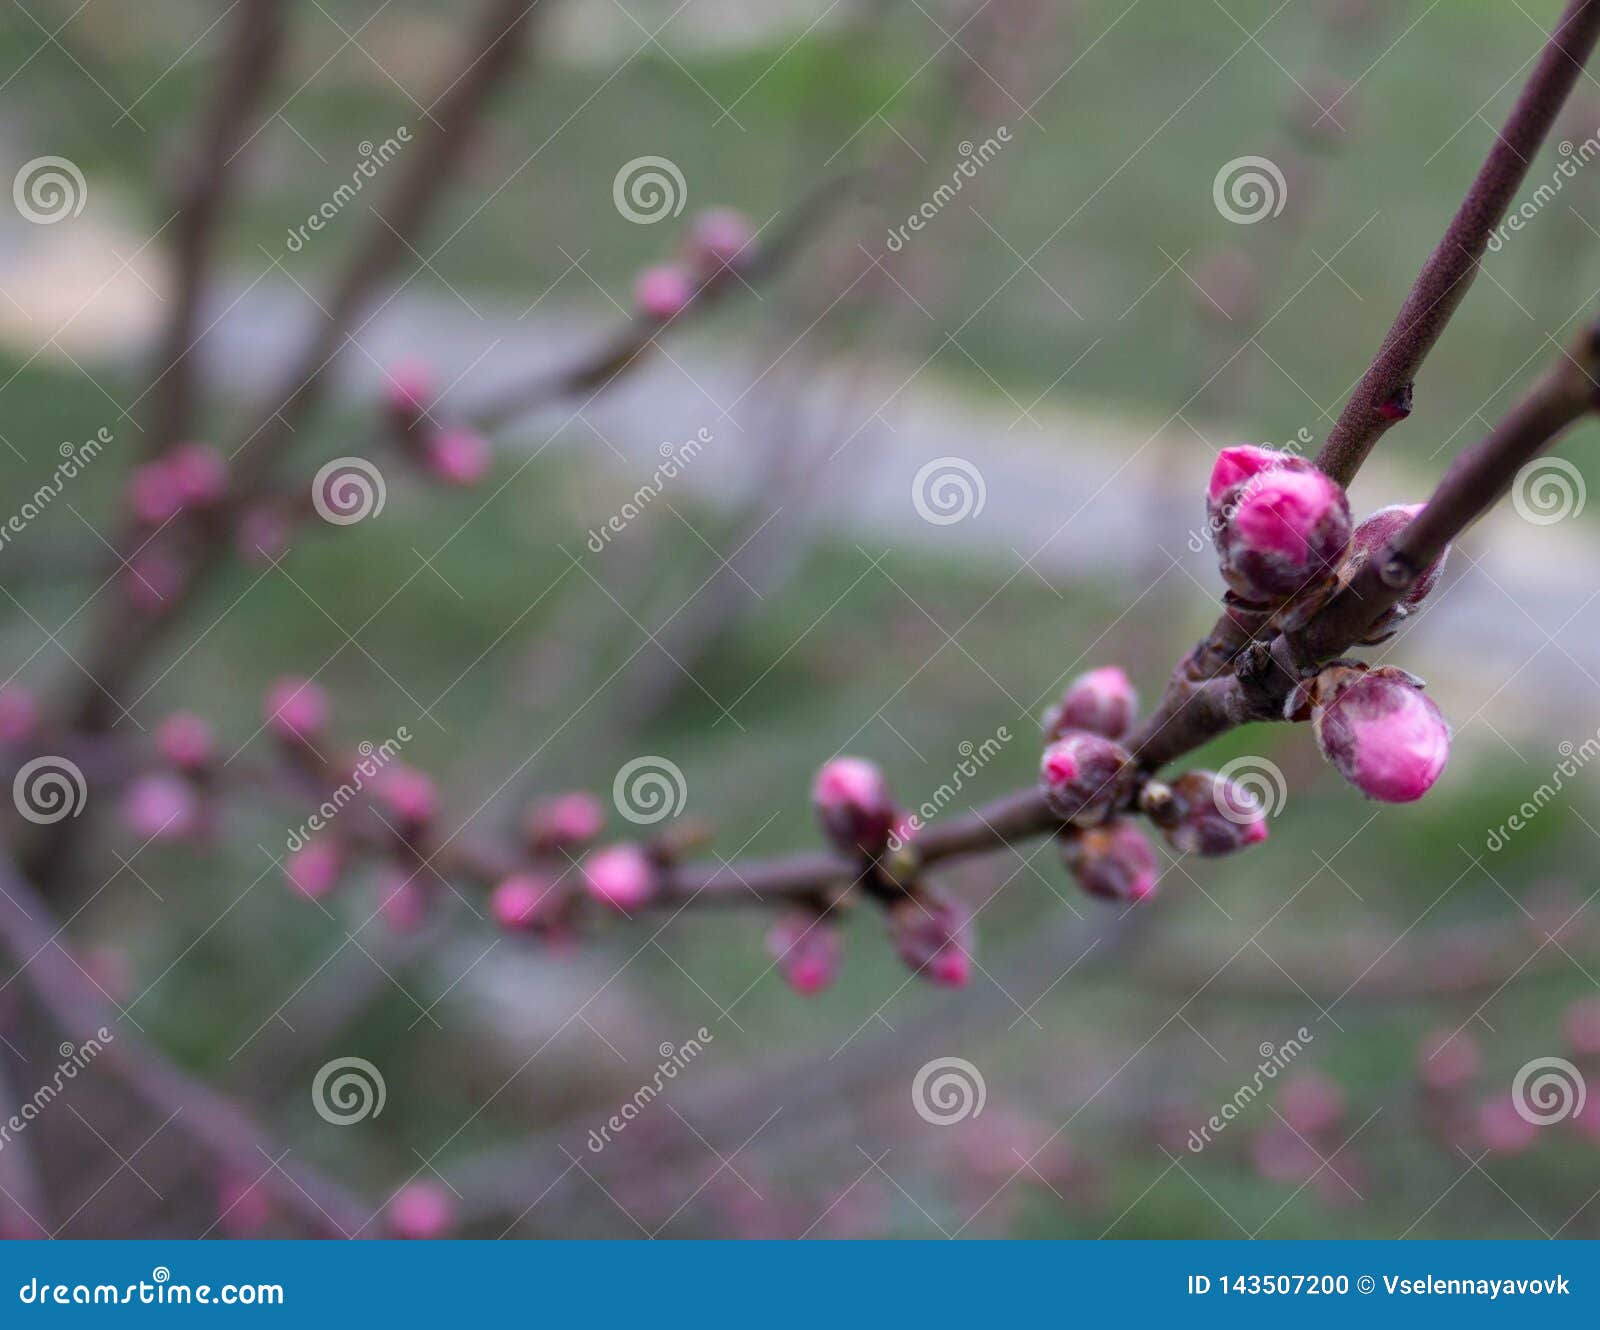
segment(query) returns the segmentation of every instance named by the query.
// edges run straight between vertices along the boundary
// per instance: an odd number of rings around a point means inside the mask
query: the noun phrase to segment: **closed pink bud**
[[[1208,513],[1217,517],[1231,495],[1237,497],[1236,491],[1243,485],[1262,473],[1278,469],[1292,458],[1292,454],[1253,445],[1241,445],[1221,450],[1213,467],[1207,490]]]
[[[337,884],[343,866],[344,854],[338,843],[328,838],[304,844],[291,852],[283,859],[286,879],[293,890],[308,899],[317,900],[329,894]]]
[[[215,756],[215,739],[210,725],[200,717],[190,712],[175,712],[163,720],[156,731],[156,743],[164,759],[179,770],[190,772],[198,772],[209,766]]]
[[[467,487],[478,484],[489,471],[493,458],[492,448],[487,439],[475,432],[464,428],[451,428],[430,436],[424,446],[424,461],[429,472],[442,482],[454,486]]]
[[[1497,1154],[1513,1155],[1523,1153],[1533,1145],[1538,1133],[1538,1126],[1523,1115],[1515,1099],[1509,1094],[1491,1100],[1479,1107],[1475,1121],[1477,1143],[1484,1149]]]
[[[408,427],[431,408],[437,393],[436,375],[431,364],[420,359],[409,359],[399,363],[385,374],[384,396],[386,407],[400,425]]]
[[[1215,534],[1222,574],[1230,589],[1245,602],[1267,606],[1293,600],[1300,608],[1321,602],[1332,585],[1352,535],[1348,501],[1342,488],[1316,468],[1293,457],[1272,470],[1264,471],[1231,491]]]
[[[1327,1134],[1340,1122],[1345,1108],[1345,1095],[1339,1085],[1326,1075],[1315,1071],[1295,1073],[1283,1086],[1279,1098],[1279,1111],[1289,1126],[1300,1135],[1308,1137]]]
[[[31,690],[14,683],[0,685],[0,745],[15,746],[25,744],[31,739],[38,727],[39,714],[36,700]]]
[[[1267,813],[1258,796],[1246,785],[1203,769],[1184,773],[1171,783],[1172,804],[1160,814],[1169,844],[1181,853],[1209,857],[1222,856],[1268,839]]]
[[[136,520],[150,526],[160,526],[178,513],[184,504],[175,475],[165,459],[158,459],[133,468],[127,480],[127,498],[130,510]]]
[[[289,525],[285,516],[273,507],[263,505],[250,509],[241,516],[235,536],[235,547],[240,557],[253,564],[269,563],[282,556],[288,546]]]
[[[1090,826],[1103,821],[1130,794],[1134,777],[1131,755],[1123,747],[1100,735],[1079,731],[1067,734],[1044,749],[1040,770],[1041,789],[1052,812],[1078,826]]]
[[[175,556],[160,548],[147,548],[135,554],[121,573],[121,586],[129,604],[137,611],[152,618],[160,616],[174,607],[186,584],[187,574],[183,563]]]
[[[1103,825],[1074,831],[1062,837],[1061,846],[1064,862],[1078,883],[1088,894],[1104,899],[1128,902],[1139,902],[1154,893],[1158,876],[1158,863],[1154,849],[1142,831],[1129,819],[1115,818]]]
[[[714,208],[701,213],[691,223],[685,247],[686,256],[691,267],[704,278],[714,277],[726,267],[736,267],[754,257],[754,229],[748,219],[739,211],[729,208]]]
[[[1481,1068],[1481,1057],[1476,1042],[1465,1032],[1440,1031],[1426,1038],[1418,1050],[1417,1075],[1424,1089],[1437,1094],[1448,1094],[1460,1091],[1474,1080]]]
[[[403,935],[417,932],[426,921],[432,901],[432,894],[427,883],[422,880],[422,875],[426,870],[419,868],[414,870],[398,869],[387,871],[379,881],[379,913],[392,932]]]
[[[321,737],[328,723],[329,703],[325,690],[311,680],[297,676],[287,676],[274,682],[268,689],[264,709],[266,723],[285,739],[312,742]]]
[[[539,925],[544,902],[548,896],[553,899],[555,894],[554,885],[546,879],[523,873],[518,873],[501,880],[492,891],[489,898],[489,910],[491,917],[498,926],[510,932],[534,931]]]
[[[378,795],[402,831],[414,831],[424,826],[434,818],[438,809],[438,794],[434,781],[423,772],[402,764],[394,764],[384,769],[377,784]]]
[[[1371,557],[1383,557],[1388,547],[1407,527],[1425,505],[1419,503],[1406,505],[1396,504],[1380,509],[1360,523],[1354,530],[1348,554],[1340,573],[1341,581],[1348,582]],[[1413,582],[1402,597],[1373,627],[1373,635],[1384,633],[1409,614],[1429,595],[1439,581],[1449,552],[1448,546]]]
[[[214,504],[224,496],[227,487],[228,465],[224,454],[209,445],[191,442],[177,445],[165,457],[171,482],[176,490],[181,504],[186,507],[204,507]]]
[[[1600,1057],[1600,998],[1590,998],[1577,1000],[1567,1007],[1563,1016],[1563,1029],[1572,1051],[1580,1057]]]
[[[841,947],[837,928],[814,912],[803,910],[784,915],[769,929],[765,943],[784,978],[795,991],[806,996],[814,995],[831,985],[839,972]]]
[[[1131,726],[1137,707],[1137,695],[1125,672],[1118,666],[1107,666],[1090,671],[1075,679],[1045,718],[1045,737],[1053,741],[1071,730],[1088,731],[1113,740],[1121,738]]]
[[[883,853],[901,818],[883,774],[876,765],[863,759],[846,756],[828,761],[819,771],[813,785],[812,798],[822,828],[840,851],[875,856]]]
[[[1392,803],[1412,802],[1426,793],[1441,773],[1449,756],[1450,730],[1436,706],[1417,682],[1402,671],[1386,667],[1361,672],[1338,665],[1322,672],[1317,681],[1312,723],[1323,755],[1350,782],[1370,798]]]
[[[918,975],[942,986],[959,987],[966,985],[970,975],[974,934],[969,914],[959,902],[928,889],[924,889],[916,895],[897,902],[889,911],[891,941],[901,960]]]
[[[429,1180],[424,1179],[409,1183],[398,1192],[388,1205],[386,1218],[389,1229],[395,1238],[406,1240],[433,1240],[447,1237],[454,1225],[456,1212],[454,1202],[445,1188]]]
[[[599,799],[589,793],[578,791],[561,795],[534,806],[526,816],[525,825],[528,842],[535,851],[545,853],[580,848],[599,834],[604,824],[604,809]]]
[[[124,824],[140,841],[163,840],[180,840],[194,833],[200,824],[200,804],[193,787],[181,777],[162,772],[154,772],[136,778],[130,785],[124,797],[121,809]]]
[[[636,308],[644,317],[660,322],[666,322],[677,316],[689,303],[695,294],[694,282],[685,270],[675,265],[667,264],[646,268],[637,278],[634,289],[634,300]]]
[[[644,906],[654,894],[656,883],[656,869],[642,848],[630,843],[622,843],[605,848],[587,856],[582,865],[585,885],[592,896],[612,908],[622,911],[631,911]]]

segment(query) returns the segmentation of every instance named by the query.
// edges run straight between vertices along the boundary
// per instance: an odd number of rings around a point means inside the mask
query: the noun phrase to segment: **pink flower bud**
[[[1075,679],[1045,718],[1045,737],[1051,740],[1059,739],[1070,730],[1088,731],[1113,740],[1120,739],[1131,726],[1137,707],[1137,696],[1125,672],[1118,666],[1107,666],[1090,671]]]
[[[1231,493],[1255,477],[1265,472],[1277,469],[1291,459],[1292,455],[1281,451],[1252,445],[1240,445],[1221,450],[1213,467],[1207,490],[1208,514],[1219,516]]]
[[[1141,830],[1130,819],[1114,818],[1103,825],[1070,832],[1061,838],[1063,860],[1079,884],[1088,894],[1104,899],[1137,903],[1152,894],[1157,884],[1158,863],[1154,850]]]
[[[228,470],[227,460],[221,452],[207,444],[191,442],[178,445],[169,451],[164,458],[170,481],[177,493],[180,504],[185,507],[206,507],[219,501],[226,493]]]
[[[739,211],[729,208],[713,208],[700,213],[691,224],[684,249],[687,260],[692,269],[704,278],[714,277],[726,267],[736,267],[754,257],[754,229],[748,219]]]
[[[1480,1106],[1475,1122],[1477,1143],[1484,1149],[1499,1154],[1513,1155],[1523,1153],[1533,1145],[1538,1133],[1538,1126],[1523,1116],[1513,1096],[1505,1095],[1491,1100]]]
[[[1279,1098],[1279,1111],[1289,1126],[1300,1135],[1310,1137],[1326,1134],[1338,1125],[1345,1108],[1345,1095],[1340,1086],[1325,1074],[1315,1071],[1295,1073],[1282,1087]]]
[[[479,483],[488,472],[493,460],[492,448],[487,439],[473,431],[463,428],[450,428],[430,436],[424,446],[424,462],[429,472],[440,481],[453,486],[468,487]]]
[[[525,819],[525,831],[530,846],[535,852],[548,853],[579,848],[595,838],[604,827],[604,807],[594,795],[578,791],[561,795],[531,807]]]
[[[1563,1016],[1563,1029],[1572,1051],[1580,1057],[1600,1057],[1600,998],[1591,997],[1577,1000],[1567,1007]]]
[[[547,879],[526,873],[518,873],[499,881],[489,896],[489,911],[492,919],[499,927],[509,932],[538,932],[547,922],[552,911],[559,903],[560,895],[554,883]]]
[[[1481,1058],[1476,1042],[1465,1032],[1439,1031],[1425,1039],[1418,1050],[1417,1075],[1424,1089],[1437,1094],[1450,1094],[1462,1090],[1476,1078],[1481,1065]]]
[[[812,800],[823,831],[842,852],[876,856],[883,853],[899,821],[899,812],[892,801],[884,775],[876,765],[863,759],[848,756],[830,760],[820,769],[813,785]]]
[[[407,1240],[433,1240],[447,1237],[455,1222],[455,1204],[445,1188],[426,1178],[406,1184],[392,1199],[387,1209],[388,1228],[395,1238]]]
[[[1413,802],[1427,792],[1443,770],[1449,755],[1450,731],[1439,710],[1416,681],[1402,671],[1388,667],[1360,671],[1336,665],[1322,672],[1317,681],[1313,723],[1320,750],[1341,775],[1370,798],[1393,803]]]
[[[689,304],[695,293],[694,282],[686,271],[676,265],[666,264],[646,268],[637,278],[634,289],[634,304],[641,315],[658,322],[666,322],[674,318]]]
[[[328,723],[329,703],[325,690],[311,680],[298,676],[286,676],[274,682],[267,691],[264,708],[266,724],[286,740],[298,740],[310,743],[322,737]]]
[[[14,683],[0,685],[0,745],[15,746],[26,744],[37,730],[39,718],[37,703],[31,690]]]
[[[376,789],[377,794],[402,832],[411,833],[422,828],[434,818],[438,810],[438,794],[434,781],[422,771],[397,763],[385,768],[379,778]]]
[[[286,855],[284,862],[285,877],[291,888],[308,899],[317,900],[329,894],[336,885],[343,868],[344,855],[341,846],[333,839],[320,839],[303,845]]]
[[[961,987],[968,981],[975,938],[968,912],[959,902],[928,889],[924,889],[916,895],[896,902],[889,910],[889,924],[892,943],[901,960],[918,975],[942,986]]]
[[[419,930],[426,921],[432,901],[432,894],[422,875],[429,870],[420,867],[415,869],[398,868],[387,870],[379,882],[379,912],[387,926],[396,934],[411,934]]]
[[[1208,489],[1208,508],[1213,508],[1214,538],[1224,579],[1235,594],[1246,602],[1271,606],[1293,600],[1302,610],[1321,601],[1331,587],[1352,535],[1348,501],[1342,488],[1315,467],[1294,456],[1282,455],[1280,460],[1223,489],[1219,501],[1212,501]],[[1229,475],[1248,469],[1246,463],[1237,459],[1227,465],[1220,457],[1212,488]],[[1262,460],[1252,455],[1250,465]]]
[[[643,849],[631,843],[621,843],[600,850],[588,856],[582,865],[585,885],[592,896],[612,908],[625,912],[643,907],[655,893],[656,870]]]
[[[160,548],[147,548],[135,554],[121,573],[121,586],[130,606],[153,619],[173,608],[188,579],[184,564],[174,555]]]
[[[1119,745],[1099,735],[1078,731],[1066,735],[1045,748],[1040,767],[1041,787],[1051,811],[1078,826],[1090,826],[1102,821],[1130,794],[1134,777],[1131,755]]]
[[[1358,525],[1354,530],[1346,559],[1340,571],[1340,580],[1347,583],[1372,556],[1383,557],[1388,547],[1407,527],[1425,505],[1419,503],[1410,505],[1394,504],[1378,510]],[[1385,632],[1413,611],[1431,592],[1439,581],[1449,552],[1448,546],[1416,579],[1404,595],[1373,627],[1374,636]]]
[[[386,408],[397,423],[408,428],[430,409],[436,397],[437,385],[434,369],[428,362],[415,358],[402,361],[385,373],[384,396]]]
[[[289,525],[284,515],[272,506],[262,505],[247,510],[241,518],[235,536],[235,547],[240,557],[252,564],[270,563],[283,555],[288,546]]]
[[[811,910],[799,910],[784,915],[769,929],[765,945],[785,979],[796,992],[806,996],[814,995],[831,985],[839,973],[841,948],[837,927]]]
[[[175,712],[163,720],[156,731],[156,743],[165,761],[184,772],[198,772],[209,766],[215,756],[215,742],[211,726],[200,717],[190,712]]]
[[[134,468],[129,475],[127,483],[127,499],[130,510],[137,521],[150,526],[160,526],[178,513],[183,505],[182,495],[175,474],[165,458],[148,462]]]
[[[256,1181],[231,1173],[223,1176],[217,1185],[218,1228],[230,1238],[246,1239],[258,1236],[272,1219],[272,1206],[266,1180]]]
[[[1181,853],[1210,857],[1225,855],[1268,839],[1267,812],[1250,787],[1203,769],[1184,773],[1170,784],[1173,797],[1171,807],[1160,815],[1169,844]]]
[[[124,823],[130,832],[141,841],[183,839],[194,833],[200,824],[200,804],[193,787],[181,777],[163,772],[153,772],[138,777],[130,784],[123,800],[121,810]]]

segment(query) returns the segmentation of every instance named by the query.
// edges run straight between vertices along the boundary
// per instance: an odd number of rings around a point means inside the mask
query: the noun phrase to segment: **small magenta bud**
[[[1379,416],[1386,421],[1398,421],[1407,419],[1414,409],[1414,383],[1409,381],[1404,384],[1390,397],[1376,407]]]
[[[454,1227],[456,1212],[452,1198],[443,1187],[429,1180],[423,1179],[406,1184],[389,1203],[386,1216],[389,1230],[395,1238],[405,1240],[434,1240],[446,1237]]]
[[[695,293],[695,285],[689,274],[681,267],[670,263],[647,268],[639,274],[634,287],[635,307],[641,315],[658,322],[666,322],[674,318],[689,304]]]
[[[342,871],[344,857],[340,845],[332,839],[320,839],[300,846],[284,858],[284,869],[287,882],[294,891],[310,900],[321,899],[330,893],[336,885]]]
[[[409,428],[430,409],[437,396],[437,382],[433,366],[424,360],[413,358],[402,361],[386,373],[384,388],[385,405],[391,416],[404,428]]]
[[[1465,1032],[1438,1031],[1427,1037],[1419,1047],[1417,1058],[1417,1076],[1424,1089],[1437,1094],[1451,1094],[1462,1090],[1476,1078],[1481,1066],[1481,1057],[1476,1042]]]
[[[1100,735],[1077,730],[1048,745],[1043,754],[1040,770],[1041,789],[1052,812],[1077,826],[1090,826],[1103,821],[1131,792],[1133,777],[1131,754],[1116,743]]]
[[[1340,1086],[1325,1074],[1315,1071],[1295,1073],[1283,1086],[1279,1098],[1279,1110],[1288,1125],[1301,1136],[1311,1137],[1326,1134],[1337,1126],[1345,1111],[1345,1095]]]
[[[481,435],[465,428],[451,428],[430,436],[424,446],[424,462],[427,469],[434,477],[446,484],[459,487],[469,487],[479,483],[488,472],[493,460],[492,445]]]
[[[578,849],[595,838],[604,827],[604,808],[598,798],[586,792],[574,791],[540,803],[531,808],[525,818],[525,831],[530,848],[539,854]]]
[[[754,228],[744,214],[732,208],[713,208],[700,213],[691,224],[684,249],[686,258],[691,268],[704,278],[714,277],[726,267],[737,267],[754,257]]]
[[[171,714],[162,721],[156,732],[156,743],[164,759],[178,770],[193,773],[201,771],[211,764],[215,753],[215,740],[210,724],[193,713],[180,711]]]
[[[15,746],[26,744],[33,736],[38,728],[39,712],[36,700],[31,690],[19,684],[9,683],[0,686],[0,745]]]
[[[889,910],[889,924],[892,943],[901,960],[918,975],[942,986],[961,987],[968,982],[972,962],[971,954],[975,939],[969,914],[959,902],[924,888],[915,895],[896,902]]]
[[[1534,1144],[1539,1129],[1537,1125],[1524,1117],[1514,1097],[1507,1095],[1492,1099],[1480,1106],[1475,1121],[1477,1142],[1483,1149],[1498,1154],[1513,1155],[1523,1153]]]
[[[377,793],[402,832],[414,832],[426,826],[436,816],[438,809],[437,787],[431,777],[416,769],[403,764],[394,764],[384,769],[377,785]]]
[[[1109,900],[1137,903],[1154,893],[1158,876],[1158,863],[1154,849],[1140,829],[1129,819],[1114,818],[1103,825],[1070,832],[1061,838],[1063,860],[1080,886],[1090,895]]]
[[[656,885],[656,869],[642,849],[633,843],[620,843],[597,851],[586,858],[582,865],[585,885],[593,897],[614,909],[625,912],[637,909],[647,904],[654,894]]]
[[[272,683],[266,695],[264,711],[266,724],[286,740],[313,742],[322,736],[326,729],[329,715],[329,701],[325,690],[311,680],[297,676],[287,676]]]
[[[1210,857],[1225,855],[1268,839],[1267,813],[1258,796],[1247,786],[1204,769],[1186,772],[1171,783],[1171,804],[1162,811],[1168,843],[1181,853]]]
[[[1230,497],[1238,498],[1235,491],[1258,475],[1277,469],[1292,460],[1292,454],[1253,445],[1241,445],[1221,450],[1213,467],[1207,490],[1207,507],[1209,516],[1220,517]]]
[[[805,996],[814,995],[831,985],[839,973],[841,947],[837,928],[813,911],[799,910],[782,916],[770,929],[766,938],[767,949],[785,979],[795,991]]]
[[[1320,601],[1330,587],[1352,536],[1348,500],[1342,488],[1318,469],[1298,458],[1287,456],[1278,465],[1262,470],[1224,492],[1214,535],[1224,579],[1235,594],[1249,603],[1273,605],[1292,600],[1299,606]]]
[[[1600,998],[1578,999],[1568,1006],[1563,1015],[1563,1029],[1569,1045],[1575,1054],[1583,1058],[1600,1057]]]
[[[225,1173],[217,1183],[218,1228],[231,1238],[244,1239],[258,1236],[271,1220],[273,1215],[271,1200],[265,1182],[258,1182],[234,1173]]]
[[[1412,802],[1426,793],[1441,773],[1449,756],[1450,730],[1437,707],[1412,677],[1390,666],[1363,671],[1333,665],[1319,676],[1312,722],[1322,754],[1348,781],[1370,798],[1392,803]]]
[[[504,879],[496,885],[489,898],[490,916],[499,927],[509,932],[534,932],[544,927],[551,909],[558,902],[559,894],[550,880],[527,873],[516,873]]]
[[[226,457],[217,449],[207,444],[192,442],[177,445],[164,458],[171,482],[183,507],[207,507],[223,499],[227,489],[228,465]]]
[[[152,772],[139,777],[130,784],[122,804],[123,821],[131,833],[141,841],[184,839],[197,831],[200,821],[200,804],[193,787],[181,777],[163,772]]]
[[[1073,681],[1045,718],[1045,737],[1050,740],[1057,740],[1070,730],[1083,730],[1114,740],[1121,738],[1131,726],[1137,709],[1137,695],[1126,673],[1118,666],[1107,666],[1087,672]]]
[[[819,771],[813,786],[812,798],[822,829],[842,852],[877,856],[883,853],[900,820],[882,772],[876,765],[863,759],[846,756],[828,761]]]
[[[1355,528],[1346,560],[1340,572],[1341,581],[1348,582],[1371,557],[1383,558],[1388,547],[1421,511],[1425,504],[1390,505],[1372,514]],[[1413,582],[1404,595],[1373,627],[1374,634],[1384,632],[1410,613],[1431,593],[1440,578],[1449,552],[1448,546]]]
[[[178,513],[183,505],[182,495],[172,470],[165,458],[142,464],[131,471],[127,483],[127,501],[131,512],[137,521],[150,526],[160,526]]]

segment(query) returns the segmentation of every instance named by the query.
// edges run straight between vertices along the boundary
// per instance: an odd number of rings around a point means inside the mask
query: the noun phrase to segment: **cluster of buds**
[[[227,459],[217,449],[202,443],[191,442],[175,445],[160,457],[134,468],[127,481],[127,499],[131,515],[144,527],[158,528],[186,510],[202,510],[214,507],[226,496],[228,481]]]
[[[680,245],[678,255],[671,260],[650,266],[639,273],[634,285],[634,306],[639,315],[650,322],[664,324],[679,316],[701,292],[752,261],[756,254],[754,229],[746,217],[733,209],[715,208],[698,214],[691,222]]]
[[[154,734],[159,764],[135,776],[124,791],[120,808],[123,825],[140,842],[191,840],[204,833],[212,826],[216,791],[216,741],[210,725],[194,713],[176,712],[163,719]]]
[[[469,487],[482,481],[493,463],[493,448],[487,439],[472,429],[457,425],[440,426],[431,415],[438,396],[435,372],[428,362],[408,359],[386,373],[385,408],[392,429],[419,468],[432,479],[448,486]]]
[[[1280,1090],[1273,1120],[1257,1132],[1251,1142],[1251,1157],[1259,1175],[1270,1181],[1298,1187],[1312,1185],[1327,1204],[1358,1200],[1364,1189],[1361,1166],[1342,1138],[1347,1103],[1343,1089],[1330,1077],[1318,1071],[1301,1071],[1287,1079]]]

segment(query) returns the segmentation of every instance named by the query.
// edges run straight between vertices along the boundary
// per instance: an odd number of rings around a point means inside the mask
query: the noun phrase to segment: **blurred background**
[[[712,853],[730,860],[815,847],[810,776],[840,751],[873,756],[914,807],[999,734],[948,806],[958,812],[1033,779],[1038,716],[1073,673],[1120,662],[1148,701],[1215,616],[1220,591],[1199,497],[1215,450],[1243,440],[1315,451],[1480,162],[1561,5],[1330,0],[986,0],[548,0],[531,59],[500,93],[429,223],[351,327],[320,408],[276,446],[290,477],[371,449],[388,371],[421,358],[460,412],[585,360],[628,323],[638,272],[670,255],[697,212],[736,207],[783,260],[673,327],[616,383],[553,396],[494,432],[493,470],[475,489],[445,488],[382,456],[384,509],[355,525],[304,524],[274,565],[230,559],[121,692],[112,776],[93,772],[51,943],[114,1004],[117,1026],[237,1103],[275,1144],[254,1173],[206,1148],[111,1065],[89,1068],[0,1153],[4,1195],[59,1236],[311,1234],[319,1225],[277,1196],[280,1150],[380,1211],[421,1184],[470,1236],[1015,1237],[1595,1236],[1600,1233],[1600,979],[1592,868],[1600,820],[1585,763],[1600,724],[1599,526],[1583,503],[1596,427],[1574,430],[1552,471],[1470,533],[1426,611],[1374,654],[1421,674],[1457,732],[1450,768],[1420,805],[1368,804],[1323,764],[1303,727],[1247,728],[1197,755],[1198,766],[1243,761],[1275,808],[1269,843],[1233,860],[1164,859],[1158,896],[1133,912],[1082,896],[1047,843],[971,858],[939,876],[977,912],[977,968],[960,992],[910,978],[870,904],[849,913],[839,980],[812,998],[786,987],[763,944],[770,911],[696,906],[595,923],[558,949],[495,931],[477,886],[438,886],[421,922],[376,913],[382,865],[363,863],[318,904],[284,886],[284,839],[310,809],[278,790],[225,799],[199,843],[148,843],[114,814],[126,768],[148,763],[155,726],[177,708],[209,718],[231,767],[270,760],[259,700],[274,678],[314,676],[348,745],[409,731],[404,759],[439,782],[446,833],[500,833],[539,797],[586,788],[607,804],[609,838],[643,834],[612,802],[618,771],[645,756],[681,773],[682,813],[715,824]],[[118,516],[171,281],[169,182],[204,118],[231,20],[208,4],[24,3],[0,17],[5,172],[51,154],[81,172],[83,206],[47,225],[0,207],[0,466],[9,513],[52,477],[66,441],[115,440],[0,550],[0,675],[41,702],[81,687],[90,626],[114,597]],[[195,350],[210,390],[193,431],[232,454],[320,316],[329,280],[382,231],[381,195],[455,74],[471,27],[455,4],[294,3],[286,55],[237,170]],[[1416,407],[1352,486],[1355,511],[1424,497],[1451,455],[1484,435],[1600,296],[1600,84],[1587,75],[1529,178],[1527,225],[1505,236],[1416,384]],[[61,1036],[28,984],[28,954],[8,956],[0,994],[6,1090],[18,1104],[53,1075]],[[382,1073],[383,1111],[340,1126],[317,1111],[312,1082],[333,1059],[361,1058]],[[1569,1109],[1544,1126],[1515,1110],[1530,1062],[1567,1061]],[[631,219],[626,168],[663,157],[676,206]],[[598,1151],[589,1140],[691,1038],[704,1046]],[[403,146],[317,230],[299,230],[386,140]],[[920,1070],[956,1058],[968,1102],[928,1113]],[[664,481],[661,460],[704,430],[710,440]]]

